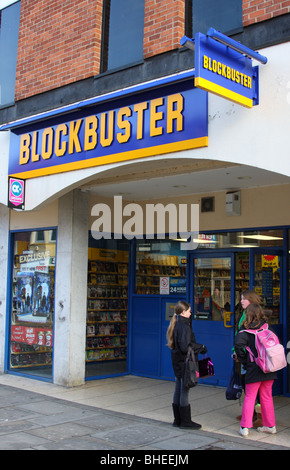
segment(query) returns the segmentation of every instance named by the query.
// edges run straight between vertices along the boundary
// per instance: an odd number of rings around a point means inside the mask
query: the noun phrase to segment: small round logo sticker
[[[21,196],[22,190],[22,186],[19,181],[14,181],[11,186],[11,191],[13,195],[18,197]]]

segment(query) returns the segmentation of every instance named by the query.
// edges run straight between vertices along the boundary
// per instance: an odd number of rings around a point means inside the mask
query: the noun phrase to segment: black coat
[[[276,372],[264,373],[256,363],[255,361],[251,362],[249,353],[245,349],[246,345],[250,348],[255,357],[257,357],[257,351],[255,345],[255,336],[252,334],[245,331],[241,331],[236,334],[235,339],[235,346],[234,346],[238,359],[243,365],[244,369],[246,370],[245,379],[245,384],[269,380],[273,380],[277,378]],[[266,322],[262,322],[258,325],[249,325],[249,329],[258,329]]]
[[[171,352],[172,365],[174,371],[175,377],[179,378],[183,378],[184,374],[184,368],[186,357],[189,347],[192,348],[197,358],[197,353],[206,353],[207,349],[204,345],[196,343],[194,334],[191,327],[190,319],[178,315],[173,335],[174,339],[174,346]]]

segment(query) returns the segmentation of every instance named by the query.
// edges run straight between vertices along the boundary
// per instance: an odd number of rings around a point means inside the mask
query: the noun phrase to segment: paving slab
[[[235,416],[241,407],[222,400],[225,391],[201,387],[192,408],[194,420],[203,423],[203,429],[196,431],[181,429],[172,426],[172,411],[168,399],[168,391],[173,387],[156,380],[156,395],[154,395],[154,380],[132,379],[115,381],[111,379],[102,385],[95,384],[96,389],[106,390],[112,399],[108,409],[98,406],[97,394],[94,406],[72,400],[74,390],[63,390],[55,386],[46,388],[42,385],[36,386],[37,393],[27,388],[34,386],[23,379],[15,381],[16,387],[1,383],[0,375],[0,450],[98,450],[96,463],[100,463],[101,456],[136,455],[136,465],[144,464],[144,456],[155,454],[169,456],[174,454],[190,456],[194,450],[290,450],[289,402],[282,397],[277,400],[278,417],[282,424],[277,423],[279,432],[275,436],[261,434],[251,429],[249,439],[242,438],[238,433],[239,426]],[[123,390],[130,390],[132,402],[130,407],[126,403],[126,413],[123,412],[124,404],[122,395],[118,408],[118,383]],[[88,403],[92,401],[94,386],[81,386],[81,400],[85,398],[85,392],[89,391]],[[140,387],[144,390],[133,399],[133,390]],[[148,396],[143,392],[148,388]],[[58,396],[71,398],[66,400]],[[57,397],[51,395],[52,390]],[[207,405],[206,398],[210,401]]]

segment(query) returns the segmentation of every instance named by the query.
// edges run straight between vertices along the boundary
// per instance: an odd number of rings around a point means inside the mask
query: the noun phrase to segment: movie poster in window
[[[36,272],[21,272],[17,273],[17,313],[18,321],[25,322],[46,322],[50,314],[51,292],[51,278],[49,274],[35,271]]]
[[[48,317],[50,312],[51,283],[51,279],[49,274],[44,273],[40,272],[34,272],[34,290],[33,315],[40,316]]]
[[[33,273],[29,272],[17,272],[17,311],[18,315],[32,314],[33,294],[33,290],[34,284]]]

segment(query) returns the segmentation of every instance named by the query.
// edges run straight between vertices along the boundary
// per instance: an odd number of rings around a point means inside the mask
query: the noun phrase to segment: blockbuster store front
[[[290,197],[290,170],[285,149],[289,148],[289,133],[284,132],[289,104],[279,97],[280,87],[276,87],[276,100],[271,99],[271,88],[276,79],[276,64],[264,66],[258,106],[256,87],[252,97],[250,85],[257,80],[257,70],[246,60],[244,72],[236,70],[231,56],[231,77],[223,79],[233,85],[233,77],[243,76],[242,92],[232,89],[225,93],[225,99],[207,92],[206,88],[225,63],[212,58],[207,59],[196,82],[196,69],[102,96],[15,122],[1,127],[9,149],[10,210],[1,206],[1,246],[7,240],[7,252],[3,256],[1,279],[6,289],[6,315],[0,316],[0,330],[4,344],[0,360],[2,372],[21,374],[67,386],[75,386],[89,380],[124,374],[131,374],[168,380],[174,379],[169,350],[166,344],[166,332],[176,302],[183,298],[191,303],[193,328],[198,342],[205,343],[215,366],[215,375],[204,383],[215,386],[227,386],[232,366],[231,356],[241,291],[251,288],[260,294],[271,323],[286,348],[290,341],[289,318],[289,212],[284,202]],[[191,228],[181,223],[192,206],[197,207],[193,243],[185,248]],[[290,394],[289,365],[279,375],[275,393]],[[290,48],[286,44],[267,49],[267,54],[274,64],[279,61],[280,48]],[[177,229],[173,231],[168,211],[177,207]],[[149,225],[146,210],[149,206],[158,212]],[[279,73],[289,74],[289,64],[283,61]],[[274,158],[278,141],[282,150],[279,160]],[[216,84],[213,91],[220,94],[224,87]],[[275,126],[268,117],[276,115]],[[19,200],[23,188],[25,199]]]
[[[151,240],[95,240],[89,233],[87,265],[87,297],[85,335],[85,379],[89,380],[130,373],[143,376],[174,380],[170,352],[166,344],[166,331],[173,313],[175,303],[181,299],[189,301],[192,307],[192,325],[198,341],[207,345],[209,353],[215,364],[215,375],[204,382],[210,385],[227,386],[232,363],[231,355],[234,338],[235,322],[240,312],[240,295],[243,290],[252,288],[263,298],[263,306],[269,317],[269,321],[283,342],[287,341],[286,331],[289,284],[288,262],[289,252],[289,228],[284,228],[262,229],[199,234],[198,249],[186,253],[180,249],[181,241],[167,238]],[[9,372],[22,374],[45,380],[53,381],[53,360],[58,361],[53,349],[55,331],[54,323],[66,321],[60,316],[62,309],[55,306],[56,229],[11,232],[13,259],[13,265],[11,273],[11,296],[8,345],[9,349],[7,368]],[[287,378],[286,371],[281,371],[274,391],[278,394],[286,393],[282,385]]]

